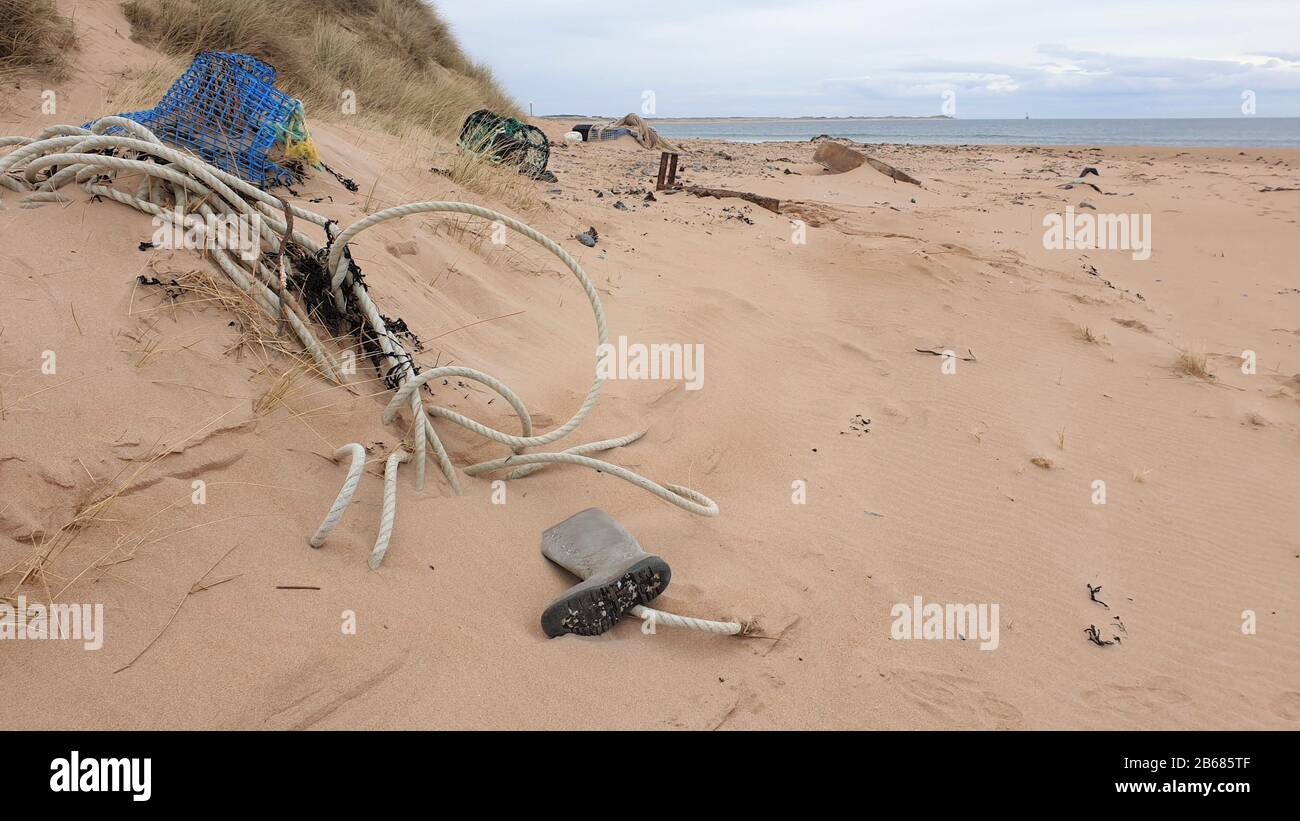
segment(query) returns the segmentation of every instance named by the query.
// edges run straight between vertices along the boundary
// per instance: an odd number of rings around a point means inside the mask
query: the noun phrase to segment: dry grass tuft
[[[162,337],[146,335],[145,339],[139,340],[136,350],[137,358],[134,364],[136,368],[143,368],[150,364],[166,351],[162,346]]]
[[[1202,350],[1183,350],[1173,365],[1173,369],[1176,374],[1207,380],[1212,380],[1216,377],[1209,372],[1207,354]]]
[[[41,71],[52,79],[59,79],[66,74],[68,57],[76,44],[73,21],[60,15],[53,0],[0,0],[0,79],[6,79],[11,75],[29,71]]]
[[[1096,335],[1090,327],[1086,325],[1078,325],[1075,329],[1076,337],[1082,341],[1089,344],[1100,345],[1104,343],[1105,339]]]
[[[279,334],[274,319],[268,316],[249,294],[236,288],[223,277],[207,269],[191,270],[177,273],[160,271],[150,268],[156,273],[170,278],[172,292],[166,295],[163,307],[171,311],[219,308],[232,318],[229,326],[237,331],[234,340],[223,349],[223,355],[241,362],[247,353],[260,363],[262,372],[276,371],[287,365],[294,376],[285,386],[274,386],[255,402],[255,409],[259,415],[265,415],[283,404],[286,396],[293,393],[295,378],[309,376],[330,382],[330,377],[321,371],[309,353],[303,350],[297,340]],[[343,340],[321,340],[325,342],[343,342]],[[149,310],[136,308],[136,314]]]
[[[1048,471],[1054,467],[1054,462],[1049,458],[1041,456],[1036,456],[1030,459],[1031,463],[1040,468]]]
[[[98,115],[103,116],[152,108],[189,64],[177,57],[164,57],[143,69],[130,69],[114,81]]]
[[[517,104],[500,90],[488,69],[469,60],[435,10],[420,0],[282,0],[273,4],[261,0],[127,0],[122,5],[137,40],[184,59],[206,49],[248,53],[274,66],[279,71],[277,85],[304,102],[311,117],[341,116],[344,91],[353,93],[357,112],[396,133],[414,126],[448,139],[457,136],[466,115],[484,107],[513,116],[522,116]]]
[[[244,352],[251,352],[264,367],[279,354],[297,359],[305,358],[293,342],[275,334],[273,322],[248,294],[240,290],[210,270],[197,269],[176,273],[168,273],[174,283],[175,296],[169,296],[166,307],[171,310],[218,307],[232,316],[231,326],[238,332],[235,341],[224,349],[223,354],[238,361],[242,360]]]
[[[139,463],[134,471],[126,476],[130,463],[123,465],[116,475],[104,482],[96,480],[84,502],[78,505],[71,519],[52,532],[44,531],[33,542],[33,551],[17,563],[7,568],[0,568],[0,578],[15,574],[19,579],[8,595],[13,596],[26,584],[40,582],[49,602],[55,601],[70,587],[93,569],[106,566],[101,563],[124,547],[121,539],[107,552],[70,577],[55,575],[49,568],[61,555],[69,550],[82,532],[99,522],[106,521],[105,516],[128,490],[136,485],[143,475],[169,455],[184,450],[181,446],[208,431],[231,411],[227,411],[208,421],[199,429],[172,445],[156,443]],[[56,592],[48,586],[51,580],[65,582],[62,588]]]
[[[257,399],[254,405],[254,412],[259,416],[265,416],[282,406],[287,406],[287,399],[297,391],[297,374],[293,369],[281,373],[274,381],[271,387]]]
[[[151,106],[197,51],[220,50],[251,54],[278,69],[276,86],[303,101],[310,121],[347,121],[381,129],[402,138],[405,157],[426,156],[457,138],[468,113],[484,108],[515,117],[524,117],[518,105],[501,90],[487,68],[469,61],[433,7],[419,0],[234,0],[126,0],[122,7],[132,26],[133,38],[173,56],[176,62],[143,72],[115,96],[105,113]],[[481,156],[458,153],[448,176],[464,188],[526,213],[542,205],[535,183],[519,175],[514,168],[498,167]],[[373,186],[366,198],[366,213],[392,205],[380,201]]]
[[[537,183],[520,174],[516,167],[495,164],[486,159],[484,153],[458,152],[451,163],[450,179],[464,188],[506,203],[522,211],[532,211],[540,207],[543,201],[539,195]]]

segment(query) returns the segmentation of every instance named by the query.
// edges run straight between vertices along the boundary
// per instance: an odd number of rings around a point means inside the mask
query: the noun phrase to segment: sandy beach
[[[352,193],[321,172],[282,194],[343,224],[400,202],[462,199],[513,215],[559,243],[592,277],[616,341],[703,346],[702,381],[609,379],[582,431],[552,449],[647,429],[645,438],[601,457],[657,480],[693,487],[718,503],[717,518],[695,516],[602,472],[561,464],[506,484],[501,504],[489,479],[464,477],[457,496],[433,466],[423,491],[403,472],[392,545],[378,572],[366,566],[381,511],[383,464],[410,426],[380,419],[391,395],[365,362],[351,386],[331,386],[285,357],[245,344],[220,300],[167,284],[196,271],[219,275],[200,252],[152,248],[149,216],[68,186],[69,202],[26,211],[8,189],[0,199],[0,597],[104,604],[103,648],[62,641],[0,641],[0,688],[34,696],[0,701],[3,728],[1298,729],[1300,718],[1300,149],[852,145],[920,180],[900,183],[867,165],[836,175],[812,159],[818,143],[686,142],[678,174],[685,183],[778,199],[779,214],[747,201],[654,190],[660,155],[628,139],[566,145],[567,120],[533,119],[550,137],[552,182],[529,182],[530,204],[490,200],[448,179],[455,144],[408,140],[338,114],[310,122],[323,159],[359,187]],[[556,258],[517,234],[494,246],[484,221],[424,214],[381,224],[351,244],[376,304],[422,339],[421,363],[473,366],[509,382],[544,431],[570,418],[591,381],[593,319],[583,292]],[[755,634],[738,638],[662,628],[648,635],[632,617],[601,637],[545,637],[538,614],[573,581],[539,552],[543,530],[591,505],[605,509],[673,570],[657,606],[685,616],[745,621]],[[0,136],[96,118],[116,79],[159,58],[133,40],[115,3],[79,10],[84,42],[55,114],[42,113],[39,82],[23,81],[0,116]],[[977,636],[914,641],[897,637],[896,611],[919,601],[998,606],[996,649]],[[1149,248],[1045,247],[1051,215],[1136,215]],[[346,472],[330,456],[349,441],[368,449],[358,496],[323,549],[307,546]],[[435,402],[502,429],[518,429],[509,406],[489,390],[453,379],[431,385]],[[508,448],[434,420],[457,467],[509,454]],[[44,545],[112,487],[113,505],[46,556]],[[1059,188],[1091,166],[1090,187]],[[591,227],[599,234],[594,248],[574,238]]]

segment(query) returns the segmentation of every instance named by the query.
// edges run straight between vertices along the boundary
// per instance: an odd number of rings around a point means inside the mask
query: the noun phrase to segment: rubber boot
[[[544,531],[541,550],[547,558],[583,579],[546,608],[541,618],[542,627],[548,638],[570,633],[588,636],[599,635],[611,629],[622,615],[633,606],[651,601],[667,587],[671,576],[669,565],[660,557],[644,552],[633,536],[603,510],[589,508]]]

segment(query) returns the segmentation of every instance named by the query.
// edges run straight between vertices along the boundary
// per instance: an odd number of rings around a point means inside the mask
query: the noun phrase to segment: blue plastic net
[[[248,55],[219,52],[201,52],[153,109],[119,115],[144,124],[162,140],[191,150],[210,163],[259,186],[287,185],[300,179],[300,175],[271,161],[267,154],[281,138],[298,104],[295,99],[274,88],[275,69]]]

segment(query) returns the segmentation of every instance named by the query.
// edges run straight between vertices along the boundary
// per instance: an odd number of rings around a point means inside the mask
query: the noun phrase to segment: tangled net
[[[486,109],[471,113],[463,124],[458,143],[465,150],[488,156],[494,162],[518,166],[520,172],[534,179],[540,178],[546,170],[549,159],[549,140],[541,129],[509,117],[503,116]]]

